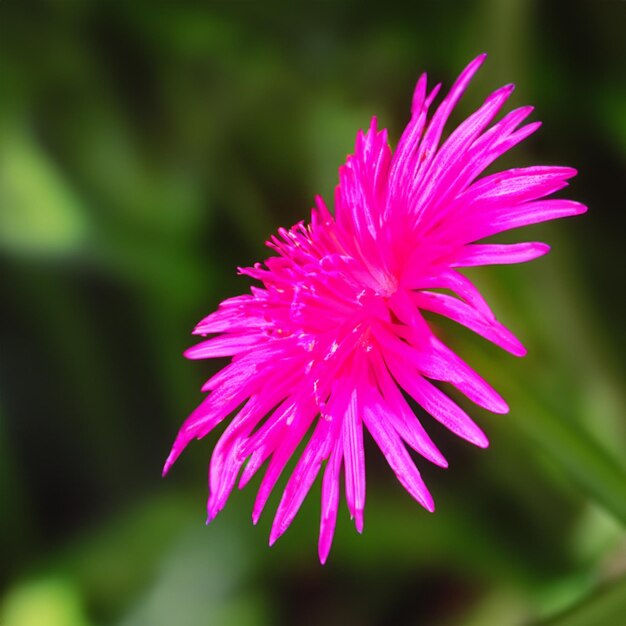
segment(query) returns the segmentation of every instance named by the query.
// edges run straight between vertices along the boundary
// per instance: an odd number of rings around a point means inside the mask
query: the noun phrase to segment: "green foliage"
[[[215,3],[203,8],[182,3],[122,2],[0,2],[0,257],[3,267],[0,397],[1,626],[179,625],[308,623],[329,625],[402,623],[477,626],[535,623],[550,626],[619,626],[626,615],[624,572],[626,505],[624,355],[623,167],[626,155],[624,85],[626,9],[622,1],[533,3],[529,0],[413,3],[409,8],[357,3]],[[233,496],[225,512],[204,528],[205,468],[215,436],[193,445],[165,483],[159,471],[181,419],[200,401],[199,385],[216,367],[182,359],[192,326],[222,299],[247,288],[234,269],[263,258],[263,242],[275,229],[304,219],[316,193],[331,198],[338,165],[349,151],[356,131],[375,113],[394,144],[407,118],[411,89],[420,70],[447,85],[466,61],[485,49],[491,57],[455,114],[455,121],[468,114],[490,90],[510,80],[519,86],[512,105],[534,103],[545,128],[503,164],[561,163],[581,170],[567,194],[588,203],[591,212],[578,220],[529,229],[530,239],[549,240],[556,253],[525,267],[484,269],[477,279],[502,321],[521,337],[530,355],[518,361],[433,315],[437,328],[508,399],[511,414],[497,417],[471,408],[492,440],[487,452],[465,446],[425,417],[425,424],[451,462],[445,472],[418,462],[438,504],[433,516],[414,505],[368,442],[368,503],[364,536],[357,537],[341,509],[334,549],[325,568],[318,566],[315,549],[320,501],[314,490],[291,529],[270,552],[265,544],[272,517],[269,510],[256,529],[248,521],[256,483]]]

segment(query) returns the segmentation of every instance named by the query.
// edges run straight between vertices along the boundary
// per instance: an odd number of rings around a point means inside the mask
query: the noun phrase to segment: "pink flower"
[[[361,533],[366,492],[363,432],[366,427],[405,489],[428,511],[434,511],[434,503],[406,446],[441,468],[448,465],[405,400],[404,392],[456,435],[482,448],[489,444],[484,433],[461,408],[430,381],[448,382],[478,405],[497,414],[509,411],[506,402],[474,371],[434,335],[421,312],[429,311],[448,317],[519,357],[526,351],[513,334],[498,321],[476,287],[458,270],[463,267],[526,262],[549,252],[546,243],[529,242],[506,245],[474,242],[505,230],[585,212],[586,207],[570,200],[544,198],[565,186],[576,170],[549,165],[512,169],[478,178],[495,159],[533,133],[541,124],[535,122],[520,126],[533,109],[521,106],[490,126],[514,88],[510,84],[497,90],[441,143],[444,124],[486,55],[481,55],[466,67],[430,119],[427,112],[441,85],[428,92],[425,74],[420,77],[413,96],[412,116],[393,155],[387,141],[387,130],[378,131],[375,117],[368,131],[357,135],[355,150],[340,169],[333,216],[318,196],[309,224],[300,223],[289,230],[282,229],[267,243],[276,255],[240,272],[262,282],[262,287],[251,287],[251,294],[229,299],[196,326],[195,335],[216,335],[187,350],[190,359],[233,357],[231,362],[203,385],[208,395],[182,426],[163,470],[167,471],[192,438],[200,439],[231,414],[235,413],[216,446],[210,462],[208,521],[223,508],[238,478],[241,489],[268,460],[252,514],[255,524],[286,465],[303,439],[307,443],[286,485],[271,530],[270,545],[287,529],[323,466],[319,558],[325,563],[334,535],[342,473],[348,509]]]

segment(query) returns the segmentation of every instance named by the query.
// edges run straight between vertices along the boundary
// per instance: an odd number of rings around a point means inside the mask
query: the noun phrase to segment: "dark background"
[[[484,626],[549,622],[608,626],[626,623],[626,504],[624,364],[624,188],[626,153],[626,2],[485,0],[473,2],[307,2],[159,3],[1,0],[0,5],[0,468],[0,623],[5,626],[260,624],[422,624]],[[183,360],[192,327],[224,298],[248,289],[234,268],[265,258],[264,240],[277,228],[306,218],[316,192],[331,200],[338,167],[352,148],[355,134],[376,113],[394,145],[408,119],[412,89],[421,70],[447,88],[469,60],[485,50],[490,56],[452,117],[457,124],[502,83],[518,85],[509,105],[534,104],[543,129],[498,163],[500,168],[537,163],[571,165],[580,171],[566,195],[590,206],[586,216],[528,229],[515,237],[549,241],[554,253],[526,266],[481,269],[475,276],[499,316],[528,346],[529,356],[520,361],[449,325],[439,330],[509,400],[511,414],[498,417],[470,408],[492,441],[487,452],[467,446],[429,422],[427,426],[451,463],[446,472],[419,463],[439,507],[432,517],[415,505],[368,442],[368,501],[364,536],[354,533],[343,505],[328,565],[316,561],[319,486],[314,488],[293,526],[271,551],[267,547],[271,513],[254,528],[248,520],[257,482],[232,496],[227,508],[208,528],[204,526],[207,463],[216,434],[192,445],[165,481],[159,473],[179,424],[201,399],[200,386],[217,364]]]

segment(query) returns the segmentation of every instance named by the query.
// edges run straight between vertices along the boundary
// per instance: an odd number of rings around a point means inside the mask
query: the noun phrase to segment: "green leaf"
[[[50,158],[46,155],[25,128],[19,125],[0,135],[0,246],[20,255],[59,255],[73,252],[83,243],[88,226],[85,211],[72,189]]]
[[[610,450],[604,446],[579,422],[541,399],[540,394],[524,392],[520,384],[494,367],[489,374],[490,382],[506,397],[512,411],[507,417],[511,424],[547,455],[586,496],[610,513],[626,526],[626,470]],[[484,356],[476,349],[471,355],[477,371],[488,370]]]
[[[626,619],[626,575],[622,578],[597,590],[577,605],[561,614],[547,621],[537,624],[537,626],[623,626]]]

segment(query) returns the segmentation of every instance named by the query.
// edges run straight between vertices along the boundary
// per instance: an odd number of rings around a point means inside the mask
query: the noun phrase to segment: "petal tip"
[[[509,407],[507,403],[500,397],[494,405],[490,407],[490,411],[496,414],[505,414],[509,413]]]
[[[442,456],[441,456],[437,458],[437,463],[435,464],[444,469],[448,469],[449,465],[448,461]]]
[[[325,565],[327,561],[330,551],[331,545],[331,541],[322,541],[321,539],[318,548],[318,554],[321,565]]]
[[[363,534],[364,522],[363,510],[358,508],[355,512],[354,520],[356,529],[359,534]]]
[[[197,355],[198,350],[197,349],[197,345],[188,348],[184,350],[182,354],[184,358],[191,360],[197,360],[203,357]]]
[[[178,446],[174,445],[169,454],[166,460],[162,470],[162,476],[165,477],[175,462],[182,451]]]
[[[485,449],[489,447],[490,443],[487,437],[483,434],[482,437],[477,438],[471,443],[473,443],[477,446],[483,449]]]
[[[516,342],[510,349],[510,353],[517,357],[522,358],[526,356],[528,351],[526,347],[522,344],[520,342]]]

